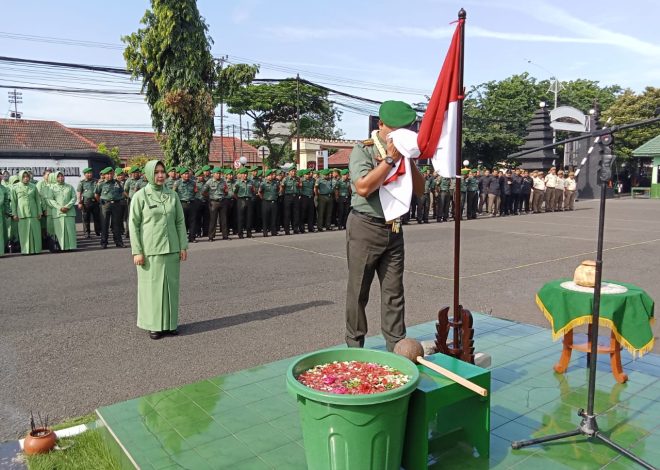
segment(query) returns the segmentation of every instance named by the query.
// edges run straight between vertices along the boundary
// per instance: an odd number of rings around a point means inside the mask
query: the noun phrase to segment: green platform
[[[285,373],[291,358],[107,406],[97,410],[101,422],[105,423],[108,440],[126,465],[144,469],[306,469],[305,456],[295,399],[286,392]],[[540,447],[534,447],[512,451],[510,441],[574,429],[579,421],[576,415],[577,408],[586,406],[587,371],[583,354],[575,354],[566,375],[553,374],[552,367],[559,357],[561,344],[551,342],[550,330],[475,314],[476,349],[492,355],[490,458],[476,458],[472,449],[460,443],[432,454],[429,468],[446,469],[532,468],[536,470],[573,468],[614,470],[638,467],[600,443],[580,442],[585,438],[578,438]],[[596,404],[601,430],[654,465],[660,467],[660,355],[649,354],[635,361],[624,351],[621,359],[630,382],[618,385],[610,374],[608,357],[599,356]],[[409,328],[409,336],[424,340],[433,338],[434,321]],[[372,337],[367,340],[367,347],[384,349],[383,337]]]

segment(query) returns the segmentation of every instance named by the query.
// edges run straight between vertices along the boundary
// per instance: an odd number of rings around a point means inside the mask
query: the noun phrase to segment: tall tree
[[[155,130],[162,138],[161,143],[168,164],[198,167],[208,162],[209,149],[214,129],[214,114],[216,106],[226,92],[235,89],[240,83],[227,83],[227,80],[241,80],[246,83],[252,80],[257,71],[256,67],[242,66],[241,70],[233,71],[231,67],[222,69],[220,63],[214,59],[211,53],[212,40],[208,34],[208,26],[197,9],[196,0],[151,0],[151,10],[147,10],[141,22],[145,27],[121,39],[127,44],[124,54],[127,68],[135,78],[141,78],[143,90],[151,110],[152,124]],[[219,77],[225,78],[224,84],[220,84]]]
[[[638,94],[627,88],[606,111],[602,113],[601,121],[604,125],[610,119],[609,125],[621,125],[652,118],[656,110],[660,105],[660,88],[646,87],[643,93]],[[635,149],[660,133],[660,123],[645,126],[620,132],[615,135],[615,152],[617,156],[627,160]]]
[[[298,111],[300,115],[300,133],[301,137],[338,138],[341,132],[335,129],[335,122],[341,116],[328,99],[327,92],[307,83],[292,78],[281,82],[247,86],[237,89],[227,100],[230,113],[245,114],[253,119],[255,136],[264,141],[271,151],[268,163],[271,167],[283,162],[292,160],[294,153],[291,149],[291,140],[296,136]]]

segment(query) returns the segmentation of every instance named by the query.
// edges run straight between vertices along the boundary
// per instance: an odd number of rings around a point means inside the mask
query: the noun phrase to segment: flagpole
[[[459,26],[461,27],[460,34],[459,63],[457,113],[456,152],[456,178],[454,204],[454,218],[455,222],[454,243],[454,279],[453,302],[453,321],[454,325],[460,325],[462,316],[462,308],[459,301],[460,287],[460,231],[462,214],[461,201],[461,192],[462,142],[463,105],[464,95],[463,85],[464,63],[464,22],[466,18],[466,12],[462,7],[458,13]],[[453,327],[453,343],[455,347],[461,343],[460,337],[461,333],[459,328]]]

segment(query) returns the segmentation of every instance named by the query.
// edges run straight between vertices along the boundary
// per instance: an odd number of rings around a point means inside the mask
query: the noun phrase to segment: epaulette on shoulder
[[[362,141],[362,144],[366,146],[370,146],[374,145],[374,140],[372,139],[367,139]]]

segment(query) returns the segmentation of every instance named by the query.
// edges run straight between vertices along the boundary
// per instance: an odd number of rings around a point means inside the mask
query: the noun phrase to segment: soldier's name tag
[[[152,205],[154,206],[148,206],[149,209],[154,209],[158,207],[157,205]]]

